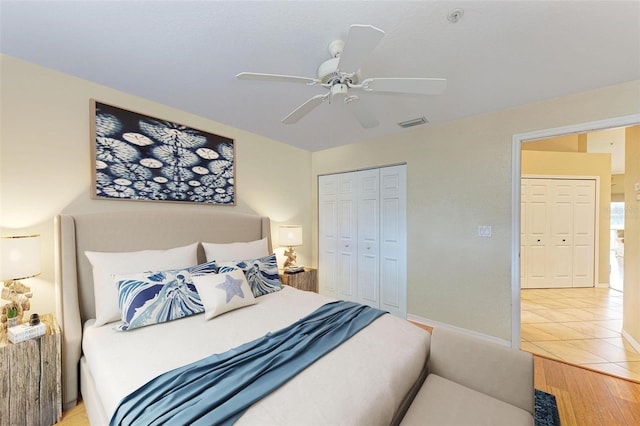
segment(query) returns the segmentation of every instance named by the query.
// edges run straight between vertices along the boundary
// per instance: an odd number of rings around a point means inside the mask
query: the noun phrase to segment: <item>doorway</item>
[[[512,223],[513,232],[512,237],[512,297],[513,303],[512,320],[512,346],[520,347],[522,316],[529,317],[529,312],[522,313],[521,306],[526,306],[530,301],[528,296],[522,296],[520,288],[520,276],[521,272],[520,263],[520,234],[521,230],[520,223],[520,206],[521,202],[520,181],[522,174],[521,156],[526,143],[539,141],[543,139],[613,128],[636,125],[640,123],[640,115],[635,115],[615,119],[544,131],[514,136],[512,180],[513,184],[512,191],[513,198]],[[561,299],[572,296],[567,293],[553,300],[547,295],[541,296],[547,300],[547,305],[560,304]],[[615,291],[608,288],[595,288],[589,289],[576,289],[604,293]],[[608,238],[610,226],[607,224],[602,230],[604,238]],[[589,302],[576,300],[572,301],[577,305]],[[609,371],[603,368],[605,372],[616,374],[616,371]],[[579,312],[578,306],[574,306],[575,312]],[[610,271],[608,262],[606,268],[606,272]],[[542,354],[553,357],[553,353]],[[606,251],[604,257],[609,257]],[[619,301],[620,309],[623,304]],[[531,318],[525,318],[526,322]],[[605,209],[608,204],[603,205]],[[560,292],[565,290],[556,290]],[[597,365],[594,369],[598,369]]]

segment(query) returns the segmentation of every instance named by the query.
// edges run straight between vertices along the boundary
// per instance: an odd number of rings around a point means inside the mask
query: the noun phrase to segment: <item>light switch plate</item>
[[[478,236],[481,237],[491,237],[492,233],[492,228],[493,227],[485,225],[485,226],[480,225],[482,226],[478,226]]]
[[[636,191],[640,191],[640,182],[636,182],[634,185],[634,190]]]

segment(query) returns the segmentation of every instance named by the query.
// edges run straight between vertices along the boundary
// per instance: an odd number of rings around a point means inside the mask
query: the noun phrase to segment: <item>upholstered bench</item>
[[[428,376],[409,408],[402,421],[401,425],[534,425],[534,400],[533,367],[533,358],[531,354],[496,344],[458,332],[442,328],[435,328],[432,334]]]

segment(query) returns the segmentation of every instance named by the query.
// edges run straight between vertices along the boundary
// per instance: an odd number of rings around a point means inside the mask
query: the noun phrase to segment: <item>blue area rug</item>
[[[534,422],[535,426],[560,426],[560,422],[556,400],[554,395],[535,389],[534,409],[535,407]]]

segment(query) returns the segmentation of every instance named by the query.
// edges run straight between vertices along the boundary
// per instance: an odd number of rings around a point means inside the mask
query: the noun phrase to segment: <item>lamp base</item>
[[[10,314],[12,318],[16,318],[19,325],[22,321],[24,312],[30,310],[30,302],[29,300],[32,296],[31,288],[19,281],[8,280],[4,282],[4,286],[0,293],[0,298],[9,302],[2,306],[0,313],[0,323],[3,324],[8,321]],[[17,316],[13,314],[17,312]]]
[[[296,263],[297,255],[293,247],[289,247],[284,253],[286,259],[284,263],[284,267],[285,269],[289,267],[297,267]]]

